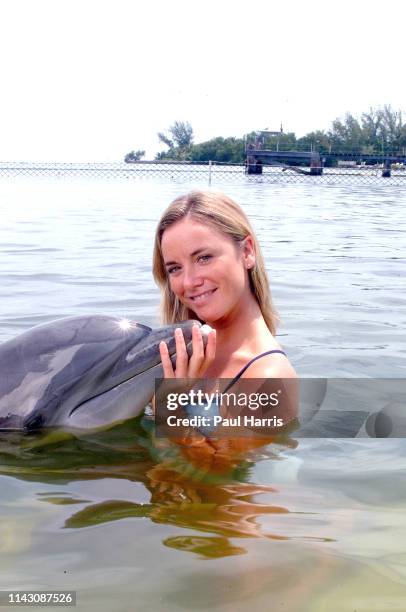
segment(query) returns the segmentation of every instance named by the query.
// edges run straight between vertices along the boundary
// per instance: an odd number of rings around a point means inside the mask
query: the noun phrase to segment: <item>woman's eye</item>
[[[212,257],[212,255],[206,254],[207,255],[202,255],[198,257],[198,261],[202,262],[204,263],[209,261]]]
[[[175,266],[168,268],[167,271],[169,275],[174,273],[178,271],[179,270],[179,266]]]

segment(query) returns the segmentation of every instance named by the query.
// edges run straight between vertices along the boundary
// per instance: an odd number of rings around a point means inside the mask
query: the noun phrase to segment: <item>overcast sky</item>
[[[404,35],[406,8],[404,0],[374,3],[369,0],[343,0],[334,3],[323,0],[278,2],[269,0],[238,3],[226,0],[143,0],[0,0],[1,93],[0,98],[0,161],[120,161],[131,149],[146,149],[149,158],[165,147],[159,143],[156,132],[166,130],[175,120],[190,121],[197,143],[218,136],[239,136],[256,129],[279,129],[281,122],[285,131],[294,131],[298,137],[314,129],[328,129],[334,117],[343,117],[346,111],[358,114],[372,106],[390,104],[396,109],[406,109],[404,77]]]

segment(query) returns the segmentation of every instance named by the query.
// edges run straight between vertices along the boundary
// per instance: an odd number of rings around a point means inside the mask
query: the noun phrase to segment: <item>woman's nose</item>
[[[188,291],[192,290],[196,287],[201,286],[203,282],[201,275],[196,273],[196,270],[192,267],[188,268],[185,268],[184,273],[183,281],[185,290]]]

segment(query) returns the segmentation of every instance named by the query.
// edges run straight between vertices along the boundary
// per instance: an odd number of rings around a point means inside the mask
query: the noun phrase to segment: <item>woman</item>
[[[202,336],[197,325],[193,332],[193,354],[189,360],[181,330],[175,332],[177,355],[175,371],[172,366],[166,344],[162,341],[160,351],[165,377],[248,378],[295,378],[296,374],[287,357],[274,337],[277,317],[271,299],[268,279],[260,247],[250,224],[242,209],[224,194],[208,192],[192,192],[174,200],[163,214],[156,230],[153,261],[154,278],[162,290],[162,312],[165,324],[196,318],[214,328],[208,337],[206,349],[204,349]]]
[[[262,382],[271,379],[296,379],[296,374],[287,357],[274,337],[277,317],[272,305],[267,274],[259,245],[249,221],[240,207],[224,194],[208,192],[192,192],[174,200],[163,214],[156,230],[153,260],[153,273],[162,293],[162,316],[164,324],[171,324],[189,319],[196,319],[212,327],[205,348],[199,326],[193,328],[192,354],[189,359],[181,329],[176,329],[176,366],[173,370],[166,343],[161,342],[160,351],[165,378],[183,378],[232,379],[225,392],[240,379],[256,379],[244,382],[245,389],[254,383],[262,389]],[[190,462],[200,466],[210,466],[211,471],[224,473],[233,469],[248,450],[270,443],[277,432],[266,427],[253,432],[245,428],[242,436],[235,429],[224,438],[201,429],[187,430],[184,436],[175,438],[175,442]],[[284,399],[280,406],[285,425],[297,416],[297,380],[283,381]],[[227,416],[222,405],[219,413]]]

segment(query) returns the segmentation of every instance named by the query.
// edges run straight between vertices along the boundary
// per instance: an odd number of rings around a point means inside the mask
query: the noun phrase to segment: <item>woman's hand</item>
[[[176,367],[174,372],[167,345],[163,340],[160,344],[160,354],[162,362],[164,374],[164,378],[198,378],[202,376],[214,360],[216,348],[216,332],[214,329],[209,332],[207,339],[206,348],[204,345],[202,334],[198,325],[193,325],[192,332],[192,355],[189,359],[182,330],[178,327],[175,331],[176,355]]]

